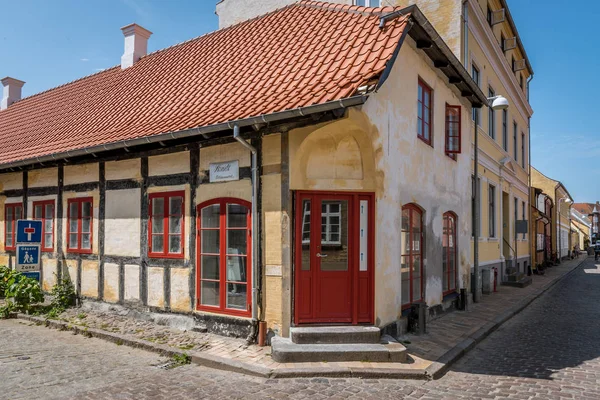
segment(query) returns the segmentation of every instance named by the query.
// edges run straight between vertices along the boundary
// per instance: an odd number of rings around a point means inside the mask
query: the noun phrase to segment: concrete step
[[[294,327],[290,329],[290,336],[293,343],[300,344],[342,344],[365,343],[370,343],[375,344],[380,342],[380,329],[373,326],[332,326],[330,327]]]
[[[347,362],[354,361],[377,362],[407,362],[407,354],[406,349],[401,343],[377,344],[370,343],[354,344],[299,344],[293,343],[289,338],[273,337],[271,341],[271,355],[274,360],[281,363],[310,362]]]

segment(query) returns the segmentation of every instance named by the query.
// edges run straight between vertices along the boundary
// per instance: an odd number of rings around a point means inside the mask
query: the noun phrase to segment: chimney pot
[[[0,110],[4,110],[8,108],[11,104],[21,99],[22,88],[25,82],[10,77],[6,77],[0,80],[3,87],[3,93],[2,98],[0,104]]]
[[[124,69],[130,67],[142,57],[147,54],[147,42],[152,33],[146,29],[134,23],[126,26],[121,29],[125,38],[124,45],[124,53],[121,59],[121,68]]]

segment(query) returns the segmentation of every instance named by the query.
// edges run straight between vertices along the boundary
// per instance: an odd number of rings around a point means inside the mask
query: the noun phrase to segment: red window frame
[[[244,317],[249,317],[251,313],[252,286],[251,288],[252,234],[251,203],[237,198],[217,198],[202,203],[197,206],[198,229],[197,242],[197,264],[198,268],[197,277],[196,302],[198,310]],[[238,256],[246,258],[246,310],[227,308],[227,285],[231,283],[234,284],[242,284],[242,281],[231,281],[227,279],[227,256]],[[227,253],[227,231],[232,230],[246,230],[246,255],[231,255]],[[232,204],[247,207],[247,212],[246,227],[236,228],[229,228],[227,225],[227,206]],[[219,283],[219,306],[203,305],[201,301],[202,297],[202,281]],[[202,261],[202,255],[219,256],[219,279],[213,279],[203,278]],[[203,252],[202,241],[202,232],[206,230],[217,230],[219,233],[219,254]],[[219,205],[219,228],[209,227],[202,226],[202,210],[213,205]]]
[[[419,225],[420,229],[418,238],[419,242],[419,247],[418,251],[414,251],[414,249],[403,249],[404,244],[401,242],[401,257],[408,257],[409,272],[408,283],[409,294],[407,303],[402,304],[402,310],[409,308],[412,303],[423,301],[424,297],[423,288],[423,279],[424,267],[423,263],[424,243],[423,220],[423,210],[415,204],[408,204],[402,207],[402,213],[408,210],[409,214],[408,226],[409,230],[405,233],[408,235],[409,243],[413,247],[415,236],[412,228],[414,219],[419,218]],[[414,282],[413,269],[414,261],[417,256],[418,258],[420,269],[419,274],[420,298],[414,298]],[[401,276],[401,281],[403,282],[407,280]],[[401,283],[401,290],[404,290],[403,286]],[[406,231],[401,228],[404,233]]]
[[[5,221],[4,238],[5,250],[16,250],[16,221],[23,218],[23,205],[20,201],[19,203],[15,203],[5,204]],[[12,245],[7,245],[7,224],[9,223],[11,224],[12,234]],[[12,213],[13,217],[11,221],[7,220],[8,209],[12,209]],[[20,207],[20,216],[16,219],[16,209]]]
[[[82,197],[80,198],[76,198],[68,199],[67,210],[67,252],[70,253],[91,254],[93,251],[93,197]],[[90,234],[90,249],[81,248],[82,238],[82,219],[82,205],[87,202],[90,202],[90,216],[88,217],[90,221],[89,228],[89,232],[84,232]],[[70,247],[71,227],[71,204],[78,204],[77,211],[77,247]]]
[[[54,252],[54,238],[55,216],[55,200],[46,200],[44,201],[34,201],[32,205],[33,207],[33,216],[35,220],[42,220],[42,243],[41,250],[44,252]],[[48,218],[52,220],[52,230],[49,232],[46,231],[46,226],[45,222]],[[46,214],[46,206],[52,205],[52,214],[49,218]],[[41,206],[41,217],[36,217],[36,208]],[[50,233],[50,239],[49,244],[46,240],[46,235]]]
[[[172,192],[167,192],[153,193],[149,195],[148,224],[148,244],[149,248],[148,255],[153,258],[163,258],[180,259],[184,258],[185,236],[185,191],[174,191]],[[152,205],[153,200],[159,198],[163,198],[162,229],[162,233],[153,233],[153,222],[154,218]],[[181,216],[181,232],[172,234],[169,230],[169,218],[175,216]],[[181,245],[180,252],[174,253],[169,253],[169,238],[176,235],[180,236]],[[170,205],[170,199],[175,197],[181,197],[181,214],[171,214]],[[153,236],[163,235],[163,251],[154,251],[153,246]]]
[[[432,108],[433,100],[433,89],[428,85],[419,77],[418,84],[418,118],[417,137],[432,147],[433,127],[433,112]],[[429,101],[425,103],[425,93],[429,93]],[[426,126],[428,129],[429,137],[425,136]],[[429,117],[429,122],[425,122],[425,114]]]
[[[461,106],[455,106],[446,104],[445,121],[445,151],[447,155],[456,160],[456,154],[460,154],[462,150],[462,141],[461,118]],[[452,113],[454,112],[457,118],[456,120],[452,120]],[[453,149],[451,142],[454,142],[455,146]],[[450,128],[454,127],[454,129]]]
[[[457,288],[457,266],[458,262],[457,230],[457,217],[455,213],[451,212],[446,212],[443,216],[443,237],[442,241],[443,251],[445,254],[445,260],[443,260],[443,266],[442,271],[446,278],[448,289],[442,292],[445,295],[455,292]],[[450,265],[450,255],[454,252],[453,265]],[[452,275],[454,278],[454,287],[450,285]]]

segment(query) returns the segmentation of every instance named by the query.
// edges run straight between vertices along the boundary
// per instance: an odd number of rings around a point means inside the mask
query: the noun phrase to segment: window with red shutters
[[[413,303],[423,300],[423,214],[422,210],[416,204],[407,204],[402,209],[401,244],[401,290],[402,308],[408,308]]]
[[[55,202],[54,200],[49,200],[45,201],[41,201],[33,202],[34,219],[42,221],[42,251],[48,252],[52,252],[54,249],[53,238],[54,240],[54,224]]]
[[[456,215],[452,212],[448,212],[443,215],[443,237],[442,241],[443,247],[443,295],[456,291],[457,285],[457,234],[456,230],[457,226],[457,220]]]
[[[447,154],[454,157],[461,152],[461,114],[461,106],[456,106],[446,105],[445,122],[445,150]]]
[[[432,103],[433,105],[432,97],[433,95],[432,90],[426,83],[419,79],[418,84],[418,120],[417,133],[419,138],[428,144],[432,146]]]
[[[197,309],[241,316],[249,316],[251,311],[250,265],[251,259],[251,204],[242,200],[230,198],[219,198],[199,205],[199,263],[198,292]]]
[[[85,198],[74,198],[68,200],[68,214],[67,237],[68,242],[67,251],[73,253],[92,253],[92,235],[93,213],[93,201],[90,196]]]
[[[22,203],[15,203],[11,204],[5,204],[5,250],[16,250],[16,221],[23,218],[23,214]]]
[[[149,256],[157,258],[184,258],[184,192],[182,191],[173,192],[153,193],[149,195],[149,225],[148,229],[149,239]]]

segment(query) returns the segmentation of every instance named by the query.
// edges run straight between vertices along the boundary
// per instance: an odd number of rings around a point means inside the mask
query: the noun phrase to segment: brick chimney
[[[3,86],[2,98],[0,104],[0,110],[4,110],[8,108],[11,104],[21,99],[22,88],[25,82],[10,77],[6,77],[0,80]]]
[[[147,54],[147,47],[148,39],[153,33],[134,23],[126,26],[121,29],[125,38],[124,45],[124,53],[121,58],[121,68],[124,69],[130,67],[142,57]]]

